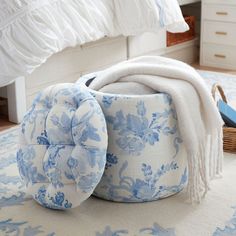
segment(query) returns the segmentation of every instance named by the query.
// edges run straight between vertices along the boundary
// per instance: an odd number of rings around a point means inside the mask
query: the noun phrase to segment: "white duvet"
[[[188,27],[184,20],[176,0],[86,0],[0,0],[0,86],[7,84],[19,77],[31,73],[36,68],[46,61],[51,55],[60,51],[67,47],[79,45],[102,38],[106,36],[112,37],[119,35],[136,35],[148,31],[157,32],[163,27],[172,32],[181,32],[186,31]]]

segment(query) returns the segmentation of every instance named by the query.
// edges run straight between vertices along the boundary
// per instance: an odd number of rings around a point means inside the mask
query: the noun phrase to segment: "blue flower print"
[[[151,120],[150,121],[146,115],[147,111],[145,105],[143,101],[139,101],[136,106],[137,110],[137,114],[130,114],[124,115],[122,110],[116,112],[115,116],[106,116],[107,123],[111,126],[113,130],[118,132],[118,136],[116,143],[121,150],[130,155],[141,155],[141,153],[146,146],[148,144],[152,146],[159,142],[161,132],[164,135],[174,135],[177,131],[177,126],[169,127],[166,125],[168,117],[171,115],[174,115],[174,109],[165,110],[161,113],[156,112],[152,114]]]
[[[112,166],[118,163],[118,159],[115,155],[111,153],[107,153],[106,158],[106,164],[105,169],[107,169]]]
[[[72,208],[72,203],[65,199],[65,195],[64,193],[59,191],[53,196],[49,196],[47,193],[46,186],[41,186],[38,191],[37,194],[35,194],[34,198],[42,205],[45,207],[55,209],[65,209]],[[47,197],[48,201],[47,203],[46,199]]]
[[[58,187],[63,187],[63,184],[61,180],[62,178],[62,174],[60,170],[57,166],[58,162],[58,160],[63,154],[60,153],[60,151],[65,149],[65,145],[51,145],[48,149],[47,151],[49,156],[48,157],[48,158],[44,160],[43,165],[43,169],[45,174],[56,189]]]
[[[137,111],[138,115],[143,116],[147,115],[146,114],[146,109],[143,101],[139,101],[141,102],[138,102],[137,106],[135,107],[137,107]]]
[[[116,142],[118,145],[123,151],[135,156],[136,155],[140,155],[142,150],[144,149],[145,145],[140,137],[134,137],[136,136],[130,137],[126,137],[118,138]]]
[[[173,102],[172,97],[168,94],[164,94],[163,98],[165,103],[169,105],[171,105]]]
[[[177,170],[179,168],[176,162],[172,161],[171,163],[163,164],[160,168],[155,171],[153,171],[151,166],[147,164],[143,163],[141,167],[143,174],[143,179],[136,179],[127,175],[123,175],[128,166],[128,161],[125,161],[122,165],[119,171],[119,184],[117,185],[113,184],[113,176],[105,173],[103,176],[103,182],[98,187],[106,190],[106,195],[108,199],[115,199],[116,201],[135,202],[143,202],[148,201],[151,199],[158,199],[164,196],[168,192],[174,193],[178,192],[183,189],[187,181],[187,168],[184,172],[178,185],[171,186],[167,186],[163,185],[159,186],[158,183],[161,177],[168,173],[168,172]],[[127,193],[124,198],[123,192]],[[96,190],[95,193],[96,196]]]
[[[0,209],[4,207],[14,206],[19,205],[23,205],[25,201],[31,200],[32,198],[28,196],[27,196],[25,192],[17,192],[19,193],[15,195],[11,195],[10,197],[1,196],[0,199]],[[7,188],[7,192],[9,195],[9,192]],[[0,192],[1,194],[1,190]]]
[[[155,190],[156,190],[154,186],[151,186],[147,183],[149,182],[142,181],[144,180],[136,179],[132,187],[133,191],[132,192],[135,197],[135,198],[140,199],[145,199],[152,198],[154,195],[155,194]]]
[[[140,233],[145,233],[145,235],[160,236],[176,236],[175,231],[174,229],[170,228],[165,229],[165,228],[162,227],[156,223],[155,224],[154,222],[153,227],[149,228],[144,228],[140,230]]]
[[[69,116],[64,112],[63,113],[60,118],[56,115],[54,114],[51,118],[51,122],[52,120],[53,125],[55,125],[62,133],[67,134],[71,131],[71,120]]]
[[[0,164],[0,170],[5,168],[11,165],[16,163],[16,159],[15,154],[14,156],[13,154],[5,158],[2,158]]]
[[[79,178],[78,187],[82,190],[87,193],[92,191],[96,186],[99,181],[100,177],[101,178],[101,174],[99,177],[99,174],[97,173],[91,173],[85,176],[82,176]]]
[[[97,232],[96,235],[97,236],[114,236],[133,235],[143,235],[162,236],[176,236],[175,231],[173,228],[168,228],[166,229],[160,226],[159,224],[155,223],[154,223],[152,227],[148,228],[144,228],[139,230],[139,232],[135,233],[134,232],[132,233],[127,230],[124,229],[120,230],[112,230],[110,226],[106,226],[106,227],[102,233]]]
[[[103,96],[102,103],[103,103],[103,107],[107,109],[110,108],[114,100],[117,100],[117,97],[111,96]]]
[[[6,235],[9,235],[13,233],[15,233],[15,235],[19,235],[20,233],[20,227],[28,222],[12,222],[12,220],[10,219],[4,221],[0,221],[0,232],[3,232],[5,236]]]
[[[74,159],[76,158],[70,157],[69,158],[67,162],[67,165],[71,168],[77,168],[78,164],[78,160]]]
[[[23,151],[21,148],[17,153],[17,163],[20,174],[24,179],[26,183],[26,185],[30,183],[44,182],[47,181],[47,178],[38,172],[37,168],[38,167],[34,166],[33,160],[35,157],[36,156],[35,151],[33,146],[29,146]]]
[[[64,193],[60,192],[57,192],[56,196],[55,194],[55,198],[51,198],[52,202],[57,205],[59,206],[63,206],[62,205],[64,201]]]
[[[39,116],[45,116],[52,107],[52,99],[51,99],[47,96],[44,97],[42,93],[39,93],[36,97],[31,108],[27,114],[24,117],[23,121],[21,125],[21,131],[24,135],[26,129],[26,125],[27,123],[31,124],[33,128],[31,133],[30,138],[33,139],[36,128],[37,121],[36,123],[36,121]],[[40,109],[36,108],[38,103],[40,103],[41,107]]]
[[[117,230],[115,231],[111,230],[111,229],[108,225],[102,233],[97,232],[96,235],[97,236],[120,236],[127,235],[128,233],[128,231],[126,230]]]
[[[39,188],[38,193],[36,197],[37,200],[41,203],[43,203],[43,205],[46,205],[45,196],[46,198],[46,190],[45,186],[43,186]]]
[[[232,217],[228,223],[225,227],[224,229],[220,229],[218,226],[217,228],[213,234],[212,236],[221,236],[236,235],[236,207],[233,207],[233,208],[235,211]]]
[[[50,143],[48,139],[47,132],[45,129],[43,133],[40,134],[42,135],[37,137],[37,141],[39,145],[50,145]]]
[[[29,225],[29,222],[25,221],[16,222],[11,219],[7,219],[7,220],[0,221],[0,233],[1,235],[9,236],[12,235],[18,236],[21,235],[26,236],[30,236],[43,235],[41,234],[46,235],[44,229],[43,231],[42,226],[31,227],[33,226]],[[47,234],[47,236],[53,236],[55,235],[54,231],[53,233]],[[2,235],[1,232],[3,233]]]
[[[94,112],[94,109],[89,112],[85,113],[80,119],[76,118],[75,117],[72,121],[72,125],[74,140],[76,143],[82,145],[80,146],[84,146],[86,145],[86,141],[90,139],[98,142],[101,141],[101,138],[98,133],[97,134],[98,129],[94,127],[94,126],[90,121],[90,120],[93,116],[95,111]]]

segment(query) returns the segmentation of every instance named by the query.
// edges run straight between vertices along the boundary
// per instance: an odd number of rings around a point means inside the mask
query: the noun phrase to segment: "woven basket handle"
[[[217,91],[218,90],[221,96],[222,100],[226,103],[227,103],[227,100],[224,92],[223,89],[219,84],[215,83],[212,87],[212,92],[211,90],[214,101],[215,100],[216,100],[215,96]]]

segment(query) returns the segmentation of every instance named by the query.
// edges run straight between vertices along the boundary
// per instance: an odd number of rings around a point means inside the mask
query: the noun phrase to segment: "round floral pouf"
[[[170,96],[166,94],[160,93],[145,95],[126,95],[110,94],[92,90],[88,88],[91,93],[96,98],[102,109],[106,119],[109,139],[108,141],[107,160],[104,174],[93,195],[109,200],[121,202],[142,202],[155,200],[173,195],[181,191],[187,185],[187,156],[186,151],[179,133],[178,124],[175,108],[172,100]],[[87,87],[96,74],[91,74],[80,79],[78,83]]]
[[[48,88],[41,93],[35,100],[32,107],[25,116],[20,128],[20,147],[17,154],[17,161],[20,174],[29,192],[37,202],[45,207],[56,209],[63,209],[72,208],[77,206],[91,195],[101,178],[104,171],[106,161],[107,137],[106,123],[101,109],[96,100],[86,91],[82,89],[76,84],[59,84]]]

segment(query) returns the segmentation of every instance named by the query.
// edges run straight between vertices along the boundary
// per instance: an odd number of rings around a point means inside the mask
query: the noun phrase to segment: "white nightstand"
[[[208,66],[220,68],[231,69],[236,69],[236,0],[202,0],[202,18],[201,41],[200,64],[204,66]]]

